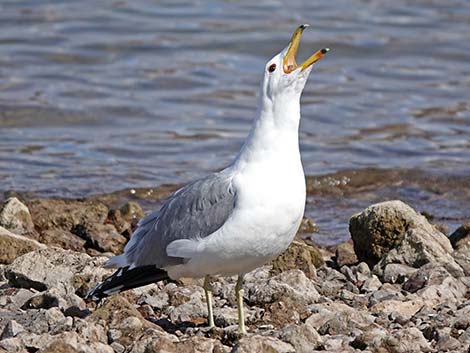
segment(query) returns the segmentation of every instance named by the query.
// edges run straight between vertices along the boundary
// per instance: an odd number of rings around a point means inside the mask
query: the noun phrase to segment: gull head
[[[262,82],[263,95],[269,99],[274,99],[278,96],[299,98],[315,62],[322,58],[329,50],[329,48],[323,48],[312,55],[300,65],[297,64],[296,57],[303,31],[310,25],[304,24],[297,28],[293,34],[288,46],[270,60],[268,62],[265,67],[263,83]]]

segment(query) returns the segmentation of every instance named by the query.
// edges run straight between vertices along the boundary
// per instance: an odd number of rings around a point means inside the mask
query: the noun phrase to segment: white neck
[[[257,116],[254,122],[249,135],[245,143],[241,149],[233,165],[242,168],[244,164],[261,160],[266,156],[277,156],[281,158],[285,156],[300,162],[298,131],[300,120],[300,95],[296,96],[276,96],[271,99],[262,94],[260,98],[260,102]]]

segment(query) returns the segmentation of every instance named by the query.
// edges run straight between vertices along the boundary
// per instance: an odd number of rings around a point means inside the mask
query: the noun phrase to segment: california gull
[[[261,87],[258,111],[249,135],[234,161],[225,169],[184,186],[168,198],[160,209],[142,218],[122,254],[111,258],[105,265],[118,267],[116,272],[88,293],[88,297],[99,300],[110,295],[165,279],[177,279],[182,277],[205,278],[204,286],[207,302],[209,327],[214,327],[210,276],[239,276],[235,288],[238,306],[239,332],[246,333],[243,311],[243,293],[242,284],[244,274],[272,260],[287,248],[295,236],[303,217],[306,197],[305,179],[299,149],[300,96],[315,62],[321,58],[329,49],[319,50],[299,66],[295,59],[302,33],[308,25],[301,25],[294,32],[288,46],[266,64]]]

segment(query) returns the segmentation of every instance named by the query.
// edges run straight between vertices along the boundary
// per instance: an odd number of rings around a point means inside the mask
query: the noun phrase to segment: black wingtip
[[[148,265],[146,266],[136,267],[131,269],[128,267],[119,268],[114,274],[107,278],[101,283],[89,291],[85,297],[85,300],[91,300],[98,302],[107,297],[121,292],[127,290],[158,282],[162,280],[169,279],[168,274],[165,270],[157,268],[153,265]]]

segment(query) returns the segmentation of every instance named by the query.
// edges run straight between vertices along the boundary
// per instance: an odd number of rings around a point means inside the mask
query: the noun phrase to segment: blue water
[[[470,176],[470,2],[466,0],[437,1],[433,0],[361,1],[332,0],[327,2],[299,1],[105,1],[86,1],[1,1],[0,9],[0,190],[33,191],[42,196],[77,197],[135,187],[153,187],[166,183],[183,183],[227,165],[240,147],[249,129],[256,107],[256,95],[264,63],[286,45],[293,30],[301,23],[311,23],[302,40],[300,57],[305,58],[318,49],[328,45],[333,51],[315,67],[304,93],[302,103],[301,148],[306,174],[315,175],[367,168],[424,170],[444,176]]]

